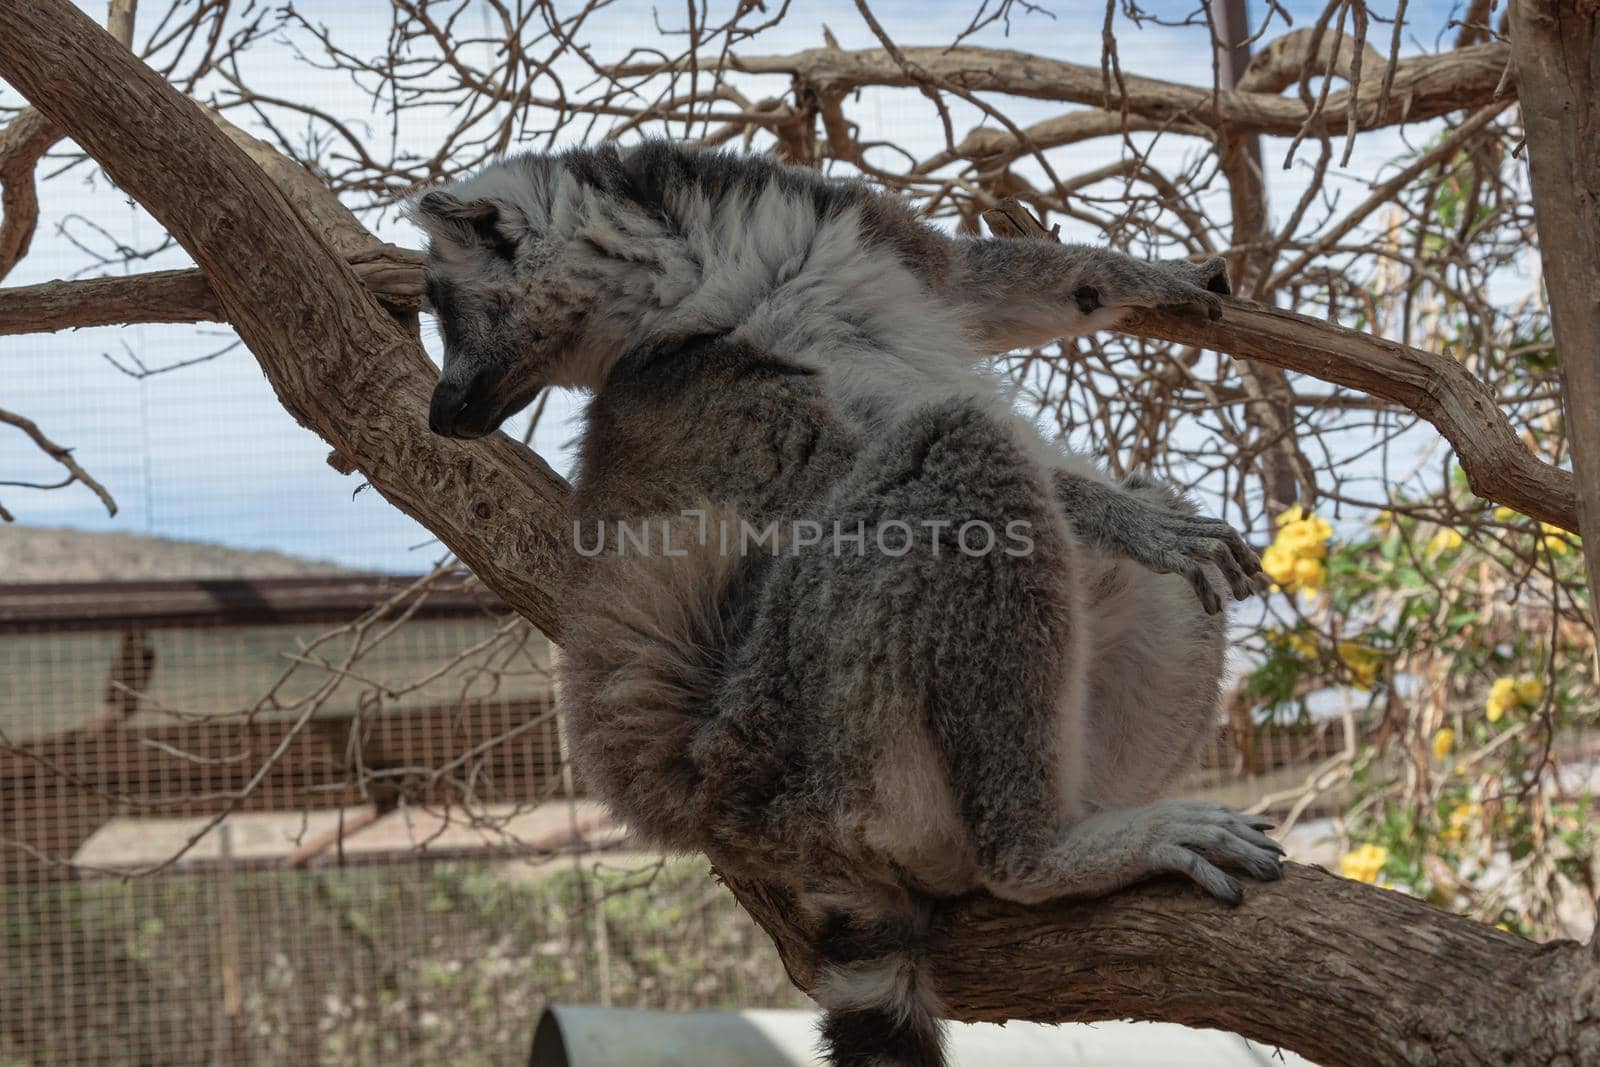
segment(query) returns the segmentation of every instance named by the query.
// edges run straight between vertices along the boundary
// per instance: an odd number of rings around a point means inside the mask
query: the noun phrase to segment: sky
[[[0,486],[0,500],[26,525],[121,531],[277,551],[362,568],[415,573],[443,554],[426,530],[324,463],[328,447],[283,412],[249,353],[238,345],[214,360],[136,381],[112,363],[162,368],[229,346],[232,332],[216,324],[201,326],[144,325],[0,338],[0,406],[32,418],[109,488],[120,508],[111,518],[81,486],[48,493]],[[71,240],[98,226],[132,248],[144,248],[159,239],[159,225],[91,169],[81,166],[42,186],[40,223],[32,252],[1,284],[12,286],[102,272]],[[382,131],[388,123],[343,77],[312,69],[286,47],[266,44],[250,58],[246,78],[259,92],[306,100]],[[1059,0],[1047,6],[1059,17],[1017,14],[1009,38],[995,25],[972,43],[1023,49],[1079,63],[1099,63],[1101,5]],[[1124,71],[1193,84],[1210,84],[1212,65],[1194,30],[1118,27],[1119,54]],[[845,49],[876,44],[852,3],[822,0],[795,6],[782,31],[761,37],[756,50],[778,53],[820,45],[825,23]],[[884,131],[917,151],[943,143],[932,109],[912,91],[867,91],[851,116],[863,121],[865,138]],[[905,45],[946,42],[969,21],[975,2],[894,2],[873,5],[893,38]],[[310,0],[295,6],[357,52],[381,53],[388,21],[379,5]],[[655,36],[650,3],[620,0],[585,25],[596,57],[618,56]],[[558,471],[567,472],[582,397],[560,393],[553,400],[532,444]],[[58,470],[19,433],[0,426],[0,480],[55,481]],[[1364,134],[1346,175],[1369,180],[1428,129]],[[1408,5],[1404,54],[1438,48],[1457,4],[1432,0]],[[1267,138],[1264,146],[1271,207],[1281,217],[1303,192],[1304,170],[1280,168],[1287,139]],[[1116,146],[1089,144],[1055,163],[1062,172],[1081,173],[1111,159]],[[427,152],[444,132],[440,120],[410,115],[401,140]],[[421,244],[411,225],[390,216],[377,225],[379,235],[404,246]],[[1007,111],[1023,124],[1062,111],[1062,105],[1023,101]],[[1169,0],[1142,0],[1145,12],[1178,18],[1196,5]],[[176,250],[130,267],[130,272],[186,266],[188,258]],[[1297,27],[1311,24],[1321,3],[1286,2]],[[957,131],[975,126],[975,114],[956,108]],[[1067,239],[1094,242],[1096,234],[1067,225]],[[17,105],[19,96],[0,82],[0,104]],[[1196,151],[1197,142],[1172,142],[1169,153]],[[782,91],[781,79],[763,83],[766,94]],[[103,2],[79,4],[102,18]],[[507,428],[518,435],[526,424],[524,415]]]

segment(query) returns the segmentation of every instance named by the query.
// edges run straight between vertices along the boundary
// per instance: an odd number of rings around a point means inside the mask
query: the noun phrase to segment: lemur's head
[[[760,157],[695,149],[652,139],[622,150],[612,144],[507,158],[464,180],[424,193],[408,209],[429,237],[425,272],[428,304],[440,323],[445,351],[442,373],[431,404],[430,427],[440,434],[467,439],[491,433],[546,386],[597,387],[627,347],[730,331],[772,300],[772,294],[788,283],[804,302],[827,303],[886,286],[884,263],[942,255],[943,245],[900,202],[866,188]],[[860,331],[862,318],[842,313],[827,320]],[[894,303],[874,296],[874,307]]]
[[[562,271],[566,239],[552,230],[563,168],[555,158],[532,155],[499,163],[471,178],[423,194],[410,204],[410,215],[427,233],[426,292],[445,343],[445,358],[427,420],[435,433],[451,437],[484,437],[528,404],[544,385],[557,384],[563,364],[580,343],[589,302],[578,279]]]

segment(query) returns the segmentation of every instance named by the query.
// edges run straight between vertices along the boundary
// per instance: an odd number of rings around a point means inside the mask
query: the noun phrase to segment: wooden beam
[[[286,624],[346,621],[393,598],[418,581],[416,577],[355,575],[240,579],[0,584],[0,635],[28,633]],[[423,620],[508,614],[510,610],[502,601],[475,583],[452,580],[429,589],[408,617]]]

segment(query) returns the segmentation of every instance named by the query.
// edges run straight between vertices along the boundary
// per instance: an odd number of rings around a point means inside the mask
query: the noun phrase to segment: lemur
[[[823,1009],[822,1041],[835,1067],[935,1067],[942,1063],[939,991],[920,960],[931,911],[938,900],[980,889],[1016,902],[1101,895],[1157,873],[1180,872],[1223,901],[1238,902],[1242,888],[1224,866],[1263,880],[1279,877],[1281,853],[1265,821],[1210,803],[1161,799],[1215,729],[1224,651],[1223,595],[1248,598],[1259,562],[1240,536],[1160,483],[1137,477],[1115,482],[1021,417],[987,356],[1114,325],[1129,307],[1178,307],[1217,317],[1227,288],[1223,261],[1146,263],[1109,250],[1026,240],[955,239],[918,219],[908,204],[872,188],[765,159],[651,142],[509,157],[410,204],[428,239],[426,295],[443,334],[444,361],[428,420],[435,433],[466,440],[489,434],[547,385],[590,390],[571,501],[575,550],[561,596],[565,640],[559,679],[576,773],[632,831],[666,850],[708,853],[727,872],[783,885],[803,906],[825,966],[811,993]],[[603,545],[606,528],[625,522],[635,531]]]

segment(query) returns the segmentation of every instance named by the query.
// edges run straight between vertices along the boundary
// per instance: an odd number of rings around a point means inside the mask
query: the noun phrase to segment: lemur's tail
[[[645,545],[629,551],[615,545],[613,552],[589,561],[583,586],[567,594],[583,598],[586,606],[568,632],[562,664],[563,701],[583,713],[569,715],[573,764],[587,767],[587,782],[593,793],[629,815],[630,830],[650,840],[685,849],[696,847],[705,835],[707,814],[699,807],[701,770],[694,761],[693,741],[712,713],[711,696],[723,669],[734,618],[744,601],[750,570],[726,530],[738,537],[738,515],[706,504],[699,512],[643,524]]]
[[[886,891],[869,895],[832,895],[811,898],[823,912],[822,932],[816,947],[826,964],[811,993],[824,1011],[820,1029],[824,1049],[833,1067],[944,1067],[940,1006],[924,966],[924,953],[931,916],[931,902],[907,891]]]

